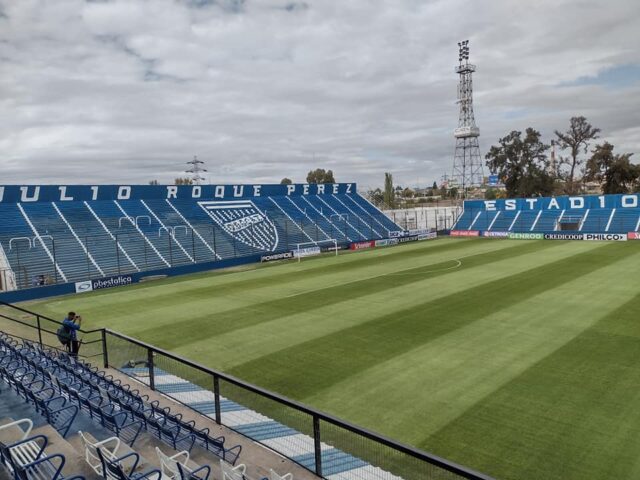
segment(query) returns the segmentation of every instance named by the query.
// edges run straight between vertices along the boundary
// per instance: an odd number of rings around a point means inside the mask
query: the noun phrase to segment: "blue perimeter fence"
[[[306,468],[321,478],[332,480],[446,480],[464,479],[491,480],[490,477],[426,452],[401,443],[224,373],[210,369],[190,360],[106,328],[91,330],[81,330],[81,357],[88,362],[117,370],[228,428],[264,445]],[[61,322],[6,302],[0,301],[0,329],[11,335],[54,348],[58,345],[56,332]]]

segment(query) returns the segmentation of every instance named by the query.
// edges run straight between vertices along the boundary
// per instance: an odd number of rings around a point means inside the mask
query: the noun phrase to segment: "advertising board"
[[[260,262],[264,262],[275,261],[279,260],[290,259],[294,258],[294,256],[293,251],[286,251],[288,252],[283,252],[274,254],[266,255],[261,256]]]
[[[372,248],[376,246],[376,242],[374,241],[364,241],[362,242],[354,242],[350,244],[350,250],[359,250]]]
[[[598,234],[591,233],[583,234],[583,240],[588,241],[627,241],[627,234],[607,233],[596,233]]]
[[[315,246],[311,247],[307,247],[294,250],[294,257],[299,258],[311,256],[318,255],[321,253],[321,248],[318,246]]]
[[[414,236],[409,236],[401,237],[398,239],[399,243],[404,243],[413,242],[418,240],[418,235],[412,235]]]
[[[386,246],[397,245],[399,242],[397,238],[391,238],[387,239],[375,240],[375,246],[378,247]]]
[[[508,234],[508,238],[513,239],[535,240],[539,240],[544,238],[544,235],[541,233],[516,232],[511,232]]]
[[[110,288],[133,284],[133,277],[129,275],[116,275],[118,276],[107,277],[94,280],[88,280],[75,283],[75,293],[83,293],[95,290]]]
[[[427,232],[429,233],[419,234],[417,240],[420,241],[433,239],[437,238],[437,233],[435,232]]]
[[[569,233],[550,233],[548,234],[544,234],[544,239],[547,240],[583,240],[583,234]]]
[[[461,237],[466,237],[479,236],[480,232],[479,231],[467,230],[451,230],[450,232],[450,236]]]

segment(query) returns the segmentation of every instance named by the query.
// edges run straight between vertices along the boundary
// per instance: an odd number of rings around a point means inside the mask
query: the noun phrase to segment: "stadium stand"
[[[217,478],[268,478],[256,476],[248,477],[246,464],[236,464],[242,450],[240,446],[227,447],[224,436],[212,437],[207,429],[199,429],[194,421],[183,420],[182,416],[118,379],[64,353],[0,333],[0,380],[11,390],[1,389],[0,413],[25,416],[16,421],[6,415],[0,426],[0,455],[2,466],[17,479],[59,480],[103,477],[111,480],[172,479],[206,480],[211,477],[213,464],[217,466]],[[46,411],[51,403],[74,407],[73,416],[65,416],[62,428],[55,415]],[[71,425],[81,428],[73,444],[68,439]],[[242,476],[230,477],[242,471]],[[34,422],[38,422],[38,428],[34,429]]]
[[[344,246],[350,242],[388,238],[402,229],[357,193],[355,184],[330,185],[162,186],[0,186],[0,270],[8,271],[18,289],[151,271],[292,250],[297,244],[335,239]]]
[[[521,233],[533,232],[545,234],[551,234],[555,232],[566,232],[600,234],[620,234],[637,233],[640,227],[640,219],[639,194],[611,195],[564,197],[552,197],[525,199],[477,200],[468,200],[464,202],[464,209],[457,222],[452,228],[452,232],[477,232],[482,234],[486,232]]]

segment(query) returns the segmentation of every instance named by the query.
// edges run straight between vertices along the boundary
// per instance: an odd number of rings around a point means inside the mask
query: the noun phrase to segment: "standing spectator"
[[[72,357],[77,358],[79,350],[80,343],[77,338],[77,332],[81,327],[82,317],[74,312],[69,312],[67,317],[63,320],[63,325],[66,329],[69,340],[65,345],[69,353]]]

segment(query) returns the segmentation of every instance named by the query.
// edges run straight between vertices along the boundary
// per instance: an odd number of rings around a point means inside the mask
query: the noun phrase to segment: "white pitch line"
[[[413,273],[409,272],[405,273],[391,273],[385,275],[389,276],[393,276],[416,275],[423,275],[428,273],[432,273],[445,271],[452,270],[456,269],[462,266],[462,262],[458,259],[448,260],[457,262],[457,264],[453,266],[439,269],[430,270],[419,272]]]
[[[292,293],[281,298],[288,298],[300,295],[311,293],[329,288],[346,285],[362,281],[362,277],[354,280],[332,284],[300,292]],[[422,266],[425,267],[439,263],[443,263],[446,261],[459,261],[465,258],[475,256],[480,254],[497,252],[503,248],[497,248],[495,249],[490,249],[486,251],[473,253],[468,255],[462,256],[457,259],[451,259],[439,262],[435,262],[434,264],[428,264]],[[367,277],[366,280],[392,275],[407,275],[412,273],[401,273],[402,271],[390,273],[384,273]],[[421,267],[411,267],[402,270],[416,269]],[[421,272],[420,275],[424,275],[425,272]],[[458,266],[454,267],[458,269]]]

